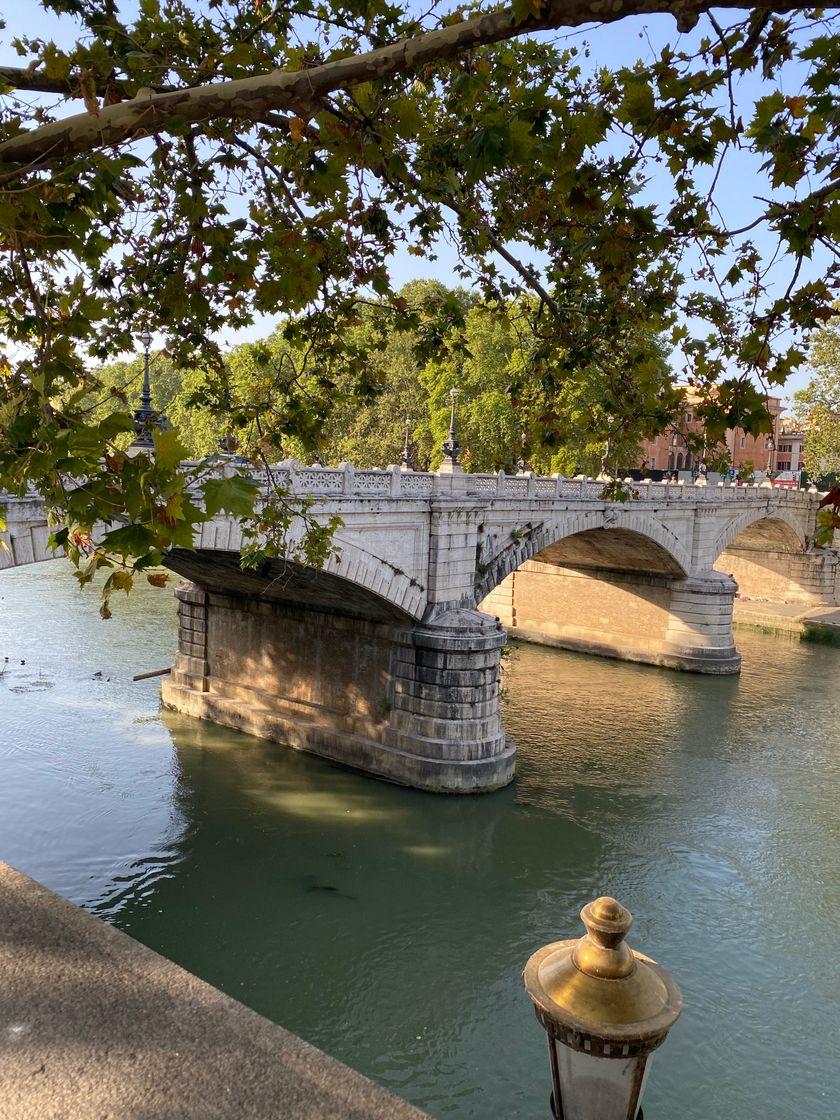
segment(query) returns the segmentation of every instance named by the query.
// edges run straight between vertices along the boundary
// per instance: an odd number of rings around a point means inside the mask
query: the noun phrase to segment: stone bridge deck
[[[539,509],[547,502],[602,503],[603,481],[584,478],[540,477],[532,475],[478,474],[406,471],[396,466],[383,470],[358,470],[348,463],[337,468],[301,466],[292,460],[272,469],[272,482],[299,496],[308,496],[341,506],[347,499],[395,500],[414,503],[443,499],[471,499],[525,503]],[[807,492],[766,486],[707,485],[643,481],[631,484],[638,497],[631,504],[638,508],[687,507],[740,503],[742,508],[769,503],[774,508],[803,510],[812,508],[817,491]],[[43,501],[37,494],[22,497],[0,494],[0,509],[5,510],[7,529],[0,537],[7,549],[0,549],[0,569],[53,558],[48,546],[50,532]],[[268,484],[266,472],[253,476]],[[604,508],[621,508],[614,503],[604,503]]]

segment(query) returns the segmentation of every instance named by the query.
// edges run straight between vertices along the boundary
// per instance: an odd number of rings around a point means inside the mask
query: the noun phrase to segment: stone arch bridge
[[[559,646],[690,671],[718,674],[738,672],[740,661],[732,634],[732,606],[736,590],[806,604],[840,603],[840,568],[836,551],[812,548],[818,495],[769,487],[693,486],[676,483],[636,483],[638,498],[623,504],[602,500],[603,483],[554,477],[467,475],[459,471],[430,473],[301,467],[290,462],[274,473],[292,492],[317,498],[317,512],[342,518],[335,553],[318,572],[287,561],[267,561],[257,572],[240,569],[241,530],[233,519],[219,518],[200,527],[194,551],[173,549],[166,564],[188,581],[178,589],[179,651],[162,700],[173,708],[303,749],[397,782],[431,790],[474,791],[503,786],[513,775],[514,749],[501,724],[498,704],[500,652],[508,634]],[[44,509],[38,498],[5,499],[8,553],[0,550],[0,567],[49,558]]]

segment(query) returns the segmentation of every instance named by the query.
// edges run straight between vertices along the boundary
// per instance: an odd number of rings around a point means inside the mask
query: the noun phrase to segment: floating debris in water
[[[298,877],[301,884],[308,892],[320,892],[333,894],[337,897],[355,901],[358,900],[358,896],[347,893],[343,891],[337,886],[319,881],[314,875],[302,875]]]
[[[40,691],[45,691],[54,687],[54,681],[41,678],[26,681],[21,684],[10,686],[9,691],[14,693],[21,694]]]

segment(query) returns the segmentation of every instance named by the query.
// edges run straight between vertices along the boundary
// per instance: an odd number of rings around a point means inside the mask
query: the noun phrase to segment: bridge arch
[[[711,566],[715,564],[723,552],[735,544],[748,548],[767,548],[789,552],[806,552],[807,543],[800,519],[788,510],[778,506],[771,514],[767,509],[747,509],[727,523],[718,534],[712,547]]]
[[[342,544],[340,554],[329,559],[321,569],[310,568],[290,560],[276,558],[267,560],[256,569],[241,569],[239,552],[202,548],[193,551],[177,548],[170,551],[165,560],[165,566],[202,588],[218,595],[244,596],[265,604],[279,604],[311,611],[330,612],[375,622],[410,624],[422,617],[425,601],[424,591],[418,584],[386,562],[350,544]]]
[[[751,514],[744,512],[720,533],[715,543],[712,561],[718,571],[726,572],[736,580],[741,598],[745,599],[760,598],[792,603],[810,604],[836,601],[837,596],[832,557],[818,550],[809,552],[805,526],[801,518],[795,521],[787,509],[770,509]]]
[[[415,580],[397,566],[348,542],[338,539],[336,543],[340,551],[336,554],[331,554],[321,570],[345,581],[349,581],[368,590],[418,621],[423,617],[427,600],[425,589]]]
[[[607,562],[600,566],[629,571],[645,570],[682,577],[691,570],[691,556],[676,536],[652,514],[618,507],[581,513],[569,513],[541,524],[532,532],[526,533],[497,552],[492,552],[478,570],[482,573],[476,584],[477,599],[482,600],[526,562],[551,549],[569,566],[597,567],[596,556],[600,550]],[[493,534],[488,535],[491,551]]]

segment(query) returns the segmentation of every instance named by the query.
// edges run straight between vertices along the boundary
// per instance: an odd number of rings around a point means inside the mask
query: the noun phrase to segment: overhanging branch
[[[298,71],[277,71],[248,78],[165,92],[143,90],[130,100],[107,106],[98,113],[83,113],[44,125],[0,144],[0,172],[20,174],[87,152],[124,144],[164,130],[172,120],[198,125],[219,119],[253,121],[273,110],[293,112],[305,119],[315,114],[322,98],[337,90],[416,71],[420,67],[454,57],[460,53],[531,32],[596,23],[616,22],[628,16],[671,13],[681,29],[692,24],[702,12],[711,9],[744,9],[744,0],[615,0],[607,6],[602,0],[548,0],[538,15],[518,21],[511,8],[486,14],[374,50]],[[781,13],[808,9],[808,5],[792,0],[760,0],[748,9]],[[828,7],[838,8],[840,0],[834,0]]]

